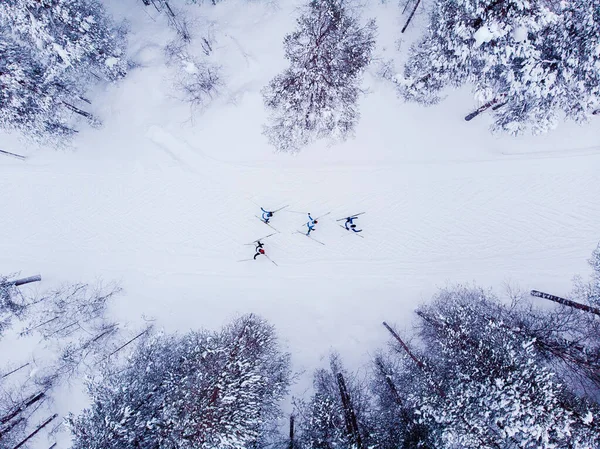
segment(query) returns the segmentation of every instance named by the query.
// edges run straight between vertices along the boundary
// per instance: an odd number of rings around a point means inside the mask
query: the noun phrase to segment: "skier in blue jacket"
[[[348,217],[346,218],[345,227],[347,230],[351,230],[357,233],[360,232],[362,232],[362,229],[356,229],[356,225],[353,222],[353,220],[357,219],[357,217]]]
[[[308,231],[305,235],[309,236],[311,231],[315,230],[315,226],[314,225],[318,223],[318,221],[312,218],[309,212],[308,214],[309,222],[307,222],[306,226],[308,227]]]
[[[270,219],[273,215],[274,213],[271,211],[267,211],[263,208],[261,206],[262,214],[262,220],[267,224],[268,224]]]

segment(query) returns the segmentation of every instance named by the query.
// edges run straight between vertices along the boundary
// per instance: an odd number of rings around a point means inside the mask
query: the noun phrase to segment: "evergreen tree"
[[[598,68],[600,64],[600,0],[573,0],[566,2],[561,2],[560,20],[561,26],[552,28],[549,38],[549,43],[553,50],[557,63],[561,65],[567,86],[561,99],[561,105],[567,116],[581,122],[586,120],[590,117],[590,113],[597,109],[600,96],[600,72]]]
[[[7,277],[0,275],[0,339],[1,339],[5,331],[10,327],[13,316],[21,316],[25,309],[25,305],[21,299],[20,293],[11,280]]]
[[[519,0],[436,0],[433,6],[427,31],[423,39],[414,46],[405,67],[405,79],[399,83],[401,92],[406,99],[429,105],[440,100],[444,87],[472,83],[476,96],[482,103],[494,100],[506,104],[494,112],[495,120],[494,128],[517,134],[530,127],[536,133],[544,132],[556,125],[561,114],[580,122],[591,116],[598,99],[599,87],[597,66],[600,62],[600,56],[597,51],[599,28],[597,0],[591,2],[576,0],[555,3],[538,0],[523,2]]]
[[[35,137],[68,135],[75,132],[70,116],[75,113],[96,124],[96,119],[77,105],[82,101],[87,102],[83,96],[89,84],[102,78],[112,82],[125,75],[126,62],[123,56],[124,30],[111,22],[98,0],[7,0],[0,3],[0,118],[0,126],[10,129],[16,129]]]
[[[13,40],[8,29],[0,26],[0,126],[10,129],[15,129],[38,136],[49,134],[54,135],[71,135],[74,131],[68,124],[68,112],[61,104],[59,99],[63,98],[63,94],[45,72],[45,67],[38,58],[31,46],[21,44]]]
[[[437,447],[431,439],[433,432],[431,423],[422,423],[410,398],[418,395],[418,391],[431,388],[428,384],[423,384],[423,375],[413,361],[404,356],[399,357],[395,351],[388,355],[378,353],[373,362],[373,376],[371,382],[372,389],[375,399],[374,415],[376,416],[374,438],[377,442],[377,447],[381,449],[433,449]]]
[[[298,402],[296,406],[300,421],[300,434],[299,441],[302,448],[307,449],[333,449],[368,448],[372,442],[373,418],[371,414],[371,399],[366,385],[359,381],[356,376],[350,375],[343,367],[338,354],[331,354],[329,369],[320,369],[315,372],[313,380],[314,393],[308,402]]]
[[[357,102],[360,91],[360,75],[370,62],[374,44],[375,24],[372,20],[363,27],[346,0],[311,0],[307,8],[298,20],[298,30],[284,38],[285,55],[291,66],[281,74],[275,77],[263,91],[265,104],[271,113],[270,124],[264,129],[269,141],[280,151],[295,152],[315,139],[327,137],[342,140],[351,135],[358,120]]]
[[[442,291],[431,305],[422,307],[417,311],[422,320],[420,335],[433,362],[432,371],[439,389],[430,389],[429,393],[419,397],[419,410],[426,419],[442,425],[436,439],[446,447],[498,448],[513,444],[519,447],[532,447],[536,445],[579,448],[583,449],[600,444],[599,409],[593,405],[574,398],[566,387],[556,382],[556,377],[541,361],[535,347],[535,340],[511,329],[499,320],[489,319],[488,310],[493,315],[495,310],[502,307],[495,299],[481,289],[459,289]]]
[[[247,448],[262,441],[272,422],[280,416],[279,402],[286,392],[290,381],[289,356],[279,350],[273,328],[263,320],[251,314],[238,319],[218,333],[192,332],[184,336],[155,336],[146,340],[137,347],[132,358],[121,366],[106,367],[103,379],[91,383],[88,388],[94,404],[78,417],[70,417],[70,423],[74,438],[73,449],[100,449],[137,447],[184,448]]]
[[[575,279],[575,283],[573,295],[576,300],[591,305],[589,306],[600,307],[600,243],[592,253],[592,257],[587,261],[592,269],[592,274],[590,280],[586,283],[579,275]]]

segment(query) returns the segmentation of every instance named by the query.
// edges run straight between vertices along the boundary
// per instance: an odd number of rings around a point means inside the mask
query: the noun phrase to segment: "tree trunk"
[[[294,449],[294,415],[290,415],[289,437],[290,438],[289,443],[289,449]]]
[[[54,414],[36,428],[36,430],[30,434],[23,440],[20,443],[13,447],[13,449],[18,449],[27,443],[27,441],[34,437],[35,435],[45,427],[58,416],[58,414]]]
[[[388,372],[381,359],[377,357],[375,363],[380,372],[382,376],[384,376],[386,382],[395,401],[398,405],[402,405],[402,401],[396,387],[391,378]]]
[[[145,329],[145,330],[134,337],[119,347],[108,355],[104,360],[108,358],[116,353],[125,347],[151,330],[151,326]]]
[[[595,314],[600,316],[600,309],[582,304],[560,297],[542,292],[535,290],[533,290],[529,293],[533,296],[538,297],[552,301],[563,305],[581,310],[586,312]]]
[[[17,418],[19,419],[14,420],[11,422],[5,427],[0,428],[0,440],[1,440],[3,436],[9,434],[10,431],[14,428],[26,420],[22,417]]]
[[[174,19],[175,17],[175,15],[173,11],[167,1],[165,1],[164,4],[167,10],[167,14],[172,18]]]
[[[415,357],[408,347],[394,330],[384,321],[383,324],[388,330],[392,335],[400,344],[407,353],[415,362],[420,368],[425,369],[425,365],[418,359]]]
[[[11,412],[4,416],[0,418],[0,424],[4,424],[6,423],[18,415],[30,406],[43,399],[45,395],[45,391],[41,391],[31,396],[20,404]]]
[[[404,33],[405,32],[415,13],[420,3],[420,0],[417,0],[413,9],[406,23],[403,28],[402,27],[401,33]]]
[[[12,156],[22,160],[25,160],[26,158],[27,157],[17,154],[2,150],[0,150],[0,153]]]
[[[20,279],[13,281],[13,283],[16,286],[27,284],[32,282],[36,282],[41,281],[41,275],[36,275]]]
[[[0,379],[3,379],[14,373],[30,364],[30,362],[28,362],[24,364],[1,376]]]
[[[61,102],[70,110],[90,120],[93,120],[93,115],[81,109],[80,109],[73,105],[64,101]]]
[[[357,449],[363,449],[362,442],[359,431],[357,421],[350,397],[346,387],[342,373],[337,373],[337,379],[343,406],[347,430],[348,435],[352,441],[356,446]]]

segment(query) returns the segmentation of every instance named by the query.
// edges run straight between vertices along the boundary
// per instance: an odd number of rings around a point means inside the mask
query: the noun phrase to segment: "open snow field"
[[[118,298],[114,313],[125,322],[153,318],[168,331],[218,327],[236,314],[255,312],[272,321],[291,352],[296,370],[307,370],[301,387],[308,385],[309,373],[332,348],[340,352],[350,367],[359,367],[388,337],[380,323],[384,319],[409,329],[414,307],[447,283],[474,281],[501,292],[506,283],[565,295],[575,273],[588,274],[586,261],[600,238],[600,121],[581,127],[568,122],[544,137],[491,136],[485,114],[468,123],[462,118],[476,106],[467,90],[452,92],[440,106],[425,108],[397,100],[393,87],[375,76],[375,64],[364,77],[368,94],[361,99],[361,120],[354,139],[328,148],[324,141],[294,155],[274,153],[260,132],[266,118],[259,90],[285,66],[281,39],[294,28],[294,7],[282,1],[278,7],[230,0],[216,7],[189,8],[199,15],[196,39],[208,28],[215,38],[214,62],[222,66],[223,84],[220,96],[204,111],[194,111],[178,99],[161,49],[172,35],[159,16],[144,13],[135,1],[114,10],[131,20],[131,56],[141,64],[121,83],[95,95],[94,106],[104,121],[103,129],[82,131],[70,150],[26,147],[7,137],[0,140],[2,149],[29,155],[26,162],[4,157],[0,160],[1,273],[43,274],[41,289],[65,282],[119,281],[126,292]],[[409,44],[394,49],[402,19],[396,4],[371,4],[364,15],[379,19],[378,58],[401,58]],[[289,208],[274,215],[271,224],[282,232],[264,241],[267,253],[279,266],[264,260],[237,262],[253,256],[255,248],[243,245],[273,231],[254,217],[261,212],[256,203],[272,210],[289,203]],[[314,235],[324,246],[294,232],[306,223],[306,215],[292,212],[332,213],[320,220]],[[342,230],[333,219],[364,211],[356,223],[364,229],[364,240]]]

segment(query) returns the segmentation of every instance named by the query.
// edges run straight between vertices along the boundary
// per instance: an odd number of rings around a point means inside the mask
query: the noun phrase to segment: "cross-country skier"
[[[359,233],[357,232],[362,232],[362,229],[356,229],[356,225],[352,221],[358,218],[355,216],[353,217],[348,217],[346,218],[345,227],[347,230],[351,230],[354,232]]]
[[[256,250],[256,254],[254,256],[254,261],[260,255],[265,255],[265,252],[263,248],[264,244],[259,241],[255,242],[257,243],[255,250]]]
[[[274,212],[270,211],[266,211],[265,209],[261,207],[262,213],[262,220],[267,224],[268,224],[271,217],[273,216]]]
[[[314,225],[318,223],[318,221],[312,218],[309,212],[308,214],[309,222],[307,222],[306,226],[308,227],[308,231],[305,235],[309,236],[311,231],[315,230],[315,226]]]

